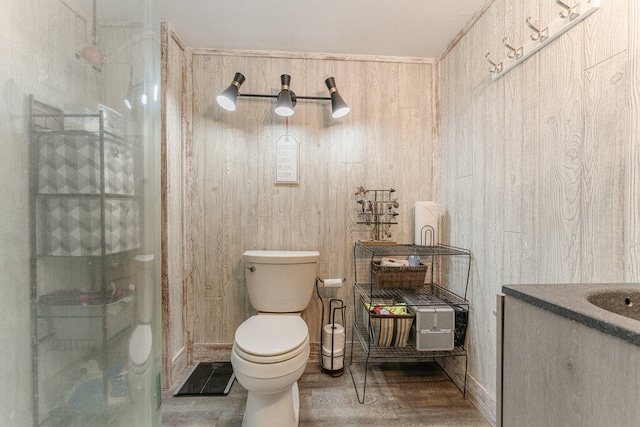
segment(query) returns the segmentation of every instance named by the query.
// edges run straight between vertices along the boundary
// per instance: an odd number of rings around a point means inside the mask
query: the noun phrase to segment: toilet
[[[298,427],[299,415],[299,398],[297,382],[305,369],[310,352],[308,328],[300,313],[307,307],[314,289],[319,251],[260,251],[250,250],[243,254],[247,289],[252,306],[259,312],[245,321],[236,330],[231,355],[231,362],[237,380],[248,392],[243,421],[243,427]]]
[[[135,257],[136,273],[136,306],[139,323],[135,328],[129,340],[129,360],[133,373],[138,374],[144,374],[148,370],[150,363],[153,344],[153,337],[151,325],[154,303],[153,294],[154,290],[153,285],[153,277],[154,255],[138,255]]]

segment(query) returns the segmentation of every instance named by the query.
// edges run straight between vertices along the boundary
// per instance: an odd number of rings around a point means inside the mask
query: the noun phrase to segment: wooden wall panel
[[[627,67],[627,56],[618,55],[600,64],[584,71],[584,105],[585,123],[583,173],[580,184],[582,188],[581,210],[583,218],[581,226],[582,241],[581,252],[580,281],[596,283],[603,282],[624,282],[624,239],[620,234],[624,227],[624,220],[625,189],[624,185],[625,169],[626,142],[628,119],[626,98],[629,91]]]
[[[640,281],[640,207],[637,202],[640,198],[640,120],[637,119],[640,115],[640,3],[632,1],[628,1],[629,32],[628,43],[629,90],[627,98],[629,127],[628,131],[626,154],[625,185],[625,231],[624,235],[625,259],[625,281]]]
[[[184,133],[183,132],[185,72],[184,66],[185,48],[177,36],[167,23],[162,24],[162,67],[163,71],[162,124],[161,168],[162,190],[162,223],[161,228],[162,250],[162,315],[163,355],[162,372],[163,388],[168,388],[177,380],[177,376],[187,365],[186,339],[184,320],[185,299],[183,273],[183,218],[182,214],[183,174],[182,162]]]
[[[474,386],[469,397],[490,420],[492,415],[486,403],[495,394],[495,336],[494,297],[504,283],[542,283],[638,280],[637,223],[638,163],[638,66],[638,25],[640,14],[636,2],[621,0],[603,1],[603,8],[494,83],[491,78],[483,55],[488,51],[496,60],[507,54],[501,40],[505,37],[516,46],[530,35],[524,21],[529,16],[542,27],[557,18],[559,10],[555,3],[532,0],[496,0],[447,54],[441,62],[442,120],[442,171],[437,184],[443,193],[441,197],[447,243],[469,247],[473,252],[470,325],[467,342],[470,353],[469,369]],[[464,183],[452,171],[459,171],[462,164],[471,171],[472,192],[465,198]],[[472,143],[471,161],[465,160],[461,145],[468,138]],[[465,83],[470,75],[472,95],[469,99]],[[454,363],[446,363],[448,370],[460,369]],[[469,120],[464,119],[464,109],[470,109]],[[484,391],[487,396],[475,396],[476,391]]]
[[[356,208],[353,196],[356,187],[395,188],[400,202],[400,225],[391,230],[398,241],[413,243],[413,204],[433,197],[434,104],[433,95],[434,63],[427,61],[408,61],[342,60],[338,58],[255,56],[199,50],[193,52],[193,128],[186,168],[185,231],[199,245],[191,244],[189,257],[194,269],[185,274],[193,293],[188,326],[195,358],[231,346],[236,327],[253,313],[245,290],[242,254],[247,249],[319,250],[321,254],[318,273],[323,278],[347,278],[344,288],[322,290],[323,297],[349,300],[349,286],[353,281],[352,248],[356,239],[370,237],[364,226],[355,226]],[[352,113],[340,120],[330,119],[330,105],[326,102],[298,102],[294,116],[287,120],[273,114],[273,100],[241,98],[235,113],[227,112],[215,105],[214,97],[228,85],[237,70],[248,78],[241,88],[244,93],[278,93],[281,73],[292,75],[292,88],[298,95],[328,96],[324,79],[334,75],[339,90],[352,109]],[[287,130],[300,141],[300,184],[275,185],[275,140]],[[312,342],[319,342],[321,306],[315,295],[303,316],[309,326]]]

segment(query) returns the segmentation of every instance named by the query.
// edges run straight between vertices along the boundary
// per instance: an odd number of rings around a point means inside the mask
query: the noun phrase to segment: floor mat
[[[235,375],[230,362],[198,362],[192,369],[183,382],[174,393],[174,396],[185,395],[227,395],[235,379]]]

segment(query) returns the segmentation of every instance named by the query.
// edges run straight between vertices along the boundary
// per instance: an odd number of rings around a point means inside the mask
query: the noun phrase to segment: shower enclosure
[[[3,153],[0,157],[0,290],[4,291],[0,303],[0,382],[0,425],[35,426],[151,426],[160,424],[160,313],[159,290],[160,180],[159,169],[160,111],[160,27],[156,0],[7,0],[0,15],[0,139]]]

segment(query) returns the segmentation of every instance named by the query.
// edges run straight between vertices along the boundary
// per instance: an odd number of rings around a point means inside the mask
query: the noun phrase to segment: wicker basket
[[[372,276],[373,284],[380,288],[408,289],[417,288],[424,286],[428,266],[423,264],[416,266],[399,267],[393,266],[381,266],[379,261],[372,261]]]

